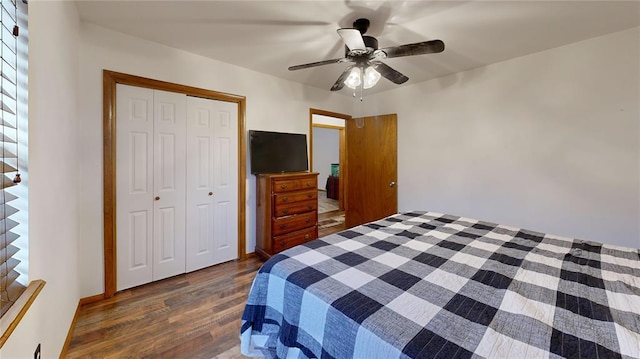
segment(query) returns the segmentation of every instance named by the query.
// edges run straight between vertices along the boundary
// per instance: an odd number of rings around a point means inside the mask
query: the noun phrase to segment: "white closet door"
[[[237,219],[237,166],[238,162],[237,133],[237,104],[227,102],[188,97],[187,102],[187,253],[187,272],[195,270],[237,258],[237,240],[238,236]]]
[[[159,280],[185,272],[185,177],[186,137],[186,95],[183,94],[154,90],[154,198],[153,202],[154,212],[153,271],[153,280]]]
[[[153,91],[124,85],[117,85],[117,103],[116,186],[117,255],[117,291],[152,281],[153,197]]]

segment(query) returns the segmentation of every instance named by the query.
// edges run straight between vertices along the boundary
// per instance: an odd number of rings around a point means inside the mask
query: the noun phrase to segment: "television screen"
[[[308,171],[308,159],[306,134],[299,134],[249,130],[249,135],[251,163],[251,174],[271,173],[300,172]]]

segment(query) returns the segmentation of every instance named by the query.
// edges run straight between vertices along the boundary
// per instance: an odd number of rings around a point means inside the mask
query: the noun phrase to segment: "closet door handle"
[[[213,192],[209,192],[208,195],[211,196],[213,195]]]
[[[157,196],[154,198],[156,201],[160,200],[160,198],[161,197]]]

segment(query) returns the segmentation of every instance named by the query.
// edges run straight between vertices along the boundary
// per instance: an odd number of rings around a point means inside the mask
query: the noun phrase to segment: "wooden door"
[[[397,212],[397,116],[393,114],[355,119],[346,121],[347,160],[348,164],[347,175],[347,207],[345,213],[345,223],[347,228],[382,218]]]
[[[232,103],[192,97],[188,97],[187,106],[187,226],[186,267],[188,272],[237,258],[238,254],[237,244],[238,238],[237,221],[238,203],[237,199],[238,183],[237,105]]]

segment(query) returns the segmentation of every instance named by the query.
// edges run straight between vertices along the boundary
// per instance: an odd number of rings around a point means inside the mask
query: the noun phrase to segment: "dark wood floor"
[[[120,292],[112,298],[82,306],[67,353],[68,358],[213,358],[238,345],[240,332],[240,319],[254,276],[262,262],[254,257],[244,261],[233,261]]]
[[[233,261],[120,292],[113,297],[102,301],[86,305],[81,308],[67,353],[66,358],[218,358],[245,358],[238,353],[240,319],[252,281],[262,262],[256,257],[243,261]],[[342,225],[321,230],[321,236],[342,230]]]

